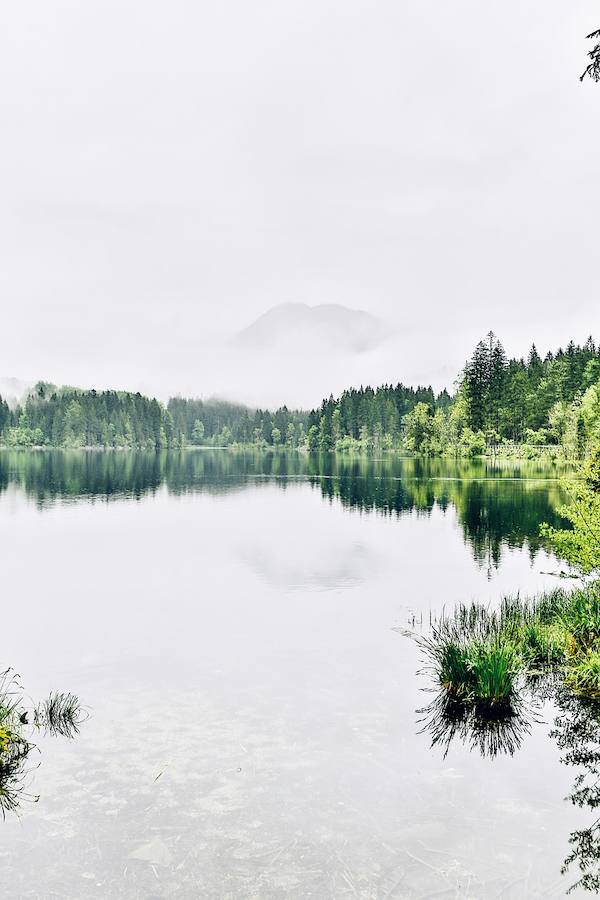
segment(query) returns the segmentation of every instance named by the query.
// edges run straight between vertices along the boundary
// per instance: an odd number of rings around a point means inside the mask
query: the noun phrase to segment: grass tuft
[[[565,683],[573,692],[592,698],[600,698],[600,584],[596,582],[578,590],[557,589],[534,599],[504,598],[496,611],[478,604],[459,604],[451,615],[445,615],[433,622],[428,636],[413,635],[427,659],[435,681],[449,700],[482,709],[509,708],[514,705],[521,685],[536,677],[558,673],[564,676]]]
[[[565,677],[565,685],[576,694],[592,699],[600,699],[600,649],[588,649],[578,655],[568,668]]]

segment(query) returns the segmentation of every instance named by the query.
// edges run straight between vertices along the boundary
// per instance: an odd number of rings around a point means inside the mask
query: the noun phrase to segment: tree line
[[[312,450],[376,450],[397,448],[428,455],[478,455],[488,452],[510,452],[512,448],[531,453],[564,451],[578,457],[600,441],[600,350],[590,337],[582,347],[571,341],[566,348],[548,352],[542,360],[534,344],[526,358],[508,358],[503,345],[492,331],[478,343],[459,377],[452,398],[445,390],[435,396],[431,388],[407,388],[402,385],[346,391],[336,401],[331,397],[310,414],[306,445]]]
[[[37,446],[68,447],[125,447],[141,449],[167,449],[180,445],[180,437],[174,430],[172,418],[165,407],[156,400],[132,392],[83,390],[72,388],[60,388],[44,383],[38,383],[22,405],[11,411],[5,401],[0,400],[0,436],[6,445],[30,447]]]
[[[188,399],[176,397],[169,400],[167,409],[172,418],[177,433],[183,436],[185,443],[194,445],[215,446],[229,446],[233,444],[240,444],[258,446],[284,446],[295,448],[304,446],[309,413],[301,410],[290,410],[285,406],[273,411],[258,409],[254,410],[243,405],[217,400]]]
[[[402,383],[395,386],[385,385],[374,389],[369,386],[344,391],[338,399],[331,397],[323,402],[320,408],[310,413],[307,440],[308,450],[390,449],[401,444],[407,419],[413,410],[420,405],[428,410],[446,410],[453,402],[445,390],[436,396],[431,387],[406,387]]]
[[[291,410],[283,406],[273,412],[219,400],[171,398],[166,405],[138,393],[60,388],[40,382],[21,405],[12,410],[0,397],[0,441],[8,446],[105,447],[147,449],[172,449],[190,445],[219,447],[236,445],[329,451],[333,450],[367,452],[396,449],[427,455],[478,455],[488,452],[550,452],[581,456],[600,439],[600,350],[590,337],[583,346],[570,343],[542,358],[533,344],[526,358],[508,358],[500,341],[491,331],[476,347],[459,376],[452,396],[445,390],[437,394],[429,387],[408,387],[403,384],[353,388],[324,400],[319,408],[311,411]]]
[[[285,406],[273,412],[259,409],[253,410],[243,405],[219,400],[171,398],[166,405],[137,393],[122,391],[102,391],[61,388],[40,381],[21,405],[12,410],[0,396],[0,440],[4,445],[25,447],[44,446],[72,448],[93,447],[146,449],[173,449],[191,445],[218,447],[236,445],[303,447],[305,442],[309,412],[288,410]]]

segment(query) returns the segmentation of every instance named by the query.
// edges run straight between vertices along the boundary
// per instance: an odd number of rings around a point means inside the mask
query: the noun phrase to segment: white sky
[[[422,0],[220,0],[211,4],[197,0],[3,0],[0,35],[0,293],[2,332],[0,375],[170,392],[217,393],[258,402],[317,403],[322,396],[358,381],[451,381],[478,338],[493,327],[510,353],[524,353],[533,339],[542,350],[600,333],[597,212],[600,198],[600,85],[578,83],[588,48],[584,35],[600,26],[600,7],[589,0],[505,0],[501,2]],[[394,325],[399,333],[378,351],[352,359],[320,352],[304,359],[278,354],[247,360],[224,346],[224,340],[273,305],[287,301],[342,304],[374,313]]]

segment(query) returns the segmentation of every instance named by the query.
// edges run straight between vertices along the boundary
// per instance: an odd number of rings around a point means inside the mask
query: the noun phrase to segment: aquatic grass
[[[567,636],[563,627],[559,624],[549,624],[533,621],[523,623],[521,635],[521,651],[527,671],[532,674],[537,670],[541,670],[560,665],[564,662],[568,643]]]
[[[0,673],[0,724],[10,721],[14,715],[22,697],[22,690],[19,677],[11,668],[9,668]]]
[[[50,733],[57,734],[67,737],[71,737],[79,732],[79,728],[85,716],[78,697],[70,693],[52,692],[45,701],[36,708],[34,715],[35,724],[46,728]]]
[[[422,731],[430,734],[432,746],[440,746],[445,757],[455,739],[487,758],[516,752],[545,701],[552,700],[561,712],[550,735],[556,738],[559,748],[567,751],[561,761],[581,767],[569,799],[577,806],[600,810],[600,740],[598,726],[600,719],[600,580],[574,590],[557,589],[530,600],[507,596],[494,610],[479,604],[459,604],[452,614],[433,620],[426,636],[413,634],[426,658],[436,690],[433,702],[418,711]],[[571,850],[560,870],[564,873],[576,863],[580,878],[567,891],[568,895],[579,888],[598,893],[600,886],[600,818],[589,826],[570,833]]]
[[[570,600],[572,591],[561,587],[546,592],[525,602],[531,611],[534,620],[538,623],[547,625],[555,623]]]
[[[492,640],[482,640],[465,641],[460,645],[449,643],[444,646],[440,659],[441,664],[437,674],[437,681],[450,697],[467,703],[491,706],[509,705],[516,693],[516,678],[518,671],[518,654],[516,648],[509,643],[502,643],[497,636]]]
[[[453,612],[431,620],[430,632],[426,636],[413,634],[426,659],[435,684],[452,700],[473,706],[477,704],[490,707],[504,705],[509,707],[523,684],[532,685],[535,678],[550,672],[561,675],[569,688],[578,694],[594,698],[600,696],[600,584],[596,582],[575,590],[557,589],[535,598],[505,597],[496,609],[474,603],[457,605]]]
[[[441,645],[438,657],[439,665],[437,678],[440,684],[450,696],[457,698],[466,698],[471,694],[473,686],[473,677],[469,662],[468,649],[456,642],[449,640]]]
[[[23,705],[23,692],[18,675],[10,668],[0,674],[0,813],[4,818],[7,813],[16,811],[22,801],[26,799],[35,802],[38,798],[26,792],[27,778],[31,768],[28,761],[33,750],[38,748],[24,736],[25,729],[45,728],[50,733],[71,737],[78,733],[80,724],[86,716],[77,697],[70,693],[52,692],[47,700],[31,710]]]
[[[0,812],[5,819],[7,813],[16,811],[22,800],[26,797],[34,801],[38,799],[26,793],[26,762],[34,746],[20,735],[13,732],[10,736],[8,743],[0,752]]]
[[[558,616],[558,621],[570,638],[571,654],[575,655],[580,652],[585,653],[590,650],[600,647],[600,592],[595,587],[587,589],[573,591]]]
[[[469,664],[474,681],[473,692],[473,698],[476,704],[485,707],[491,707],[510,706],[516,694],[516,677],[518,673],[518,653],[517,648],[509,643],[496,642],[491,644],[477,644],[470,649],[469,658]]]
[[[575,693],[591,699],[600,699],[600,650],[594,649],[588,649],[578,655],[568,668],[565,675],[565,685]]]
[[[509,705],[516,692],[516,679],[520,666],[519,646],[514,637],[517,631],[516,616],[504,616],[477,604],[460,604],[451,616],[444,615],[433,623],[430,636],[415,636],[436,682],[450,698],[466,703],[492,706]]]

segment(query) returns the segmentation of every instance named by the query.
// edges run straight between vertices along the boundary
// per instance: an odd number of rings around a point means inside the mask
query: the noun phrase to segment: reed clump
[[[577,656],[567,668],[565,678],[565,685],[575,693],[581,696],[592,699],[600,699],[600,649],[585,651]]]
[[[596,582],[576,591],[558,589],[532,599],[507,596],[496,610],[476,603],[458,605],[450,616],[445,614],[433,622],[429,635],[414,635],[426,658],[435,683],[451,701],[475,708],[482,714],[509,712],[514,706],[520,688],[529,680],[548,673],[560,674],[569,689],[584,696],[600,698],[600,585]]]

